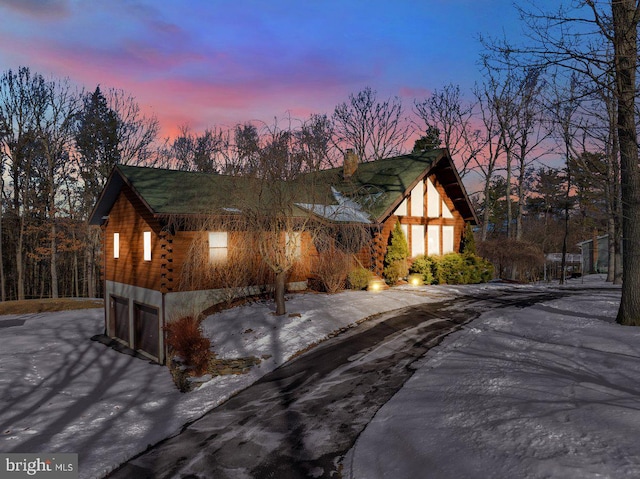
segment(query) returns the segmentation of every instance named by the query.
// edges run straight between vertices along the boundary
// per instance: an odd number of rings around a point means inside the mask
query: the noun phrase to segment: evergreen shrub
[[[410,273],[421,274],[423,283],[427,285],[432,284],[434,280],[432,269],[433,263],[430,257],[425,255],[420,255],[415,258],[412,263],[410,269]]]
[[[361,267],[357,267],[349,272],[347,280],[350,288],[356,290],[361,290],[366,289],[373,277],[373,273],[369,270],[365,268]]]
[[[408,264],[409,250],[406,238],[399,222],[396,222],[395,226],[390,235],[389,242],[384,260],[384,267],[383,274],[387,283],[391,285],[395,284],[398,280],[407,276],[409,272]]]
[[[474,284],[486,282],[492,279],[493,275],[493,265],[488,261],[476,255],[469,253],[450,253],[443,256],[426,256],[422,255],[415,258],[409,272],[422,274],[424,284]]]

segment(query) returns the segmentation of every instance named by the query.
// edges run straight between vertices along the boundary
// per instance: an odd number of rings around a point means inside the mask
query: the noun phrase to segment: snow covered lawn
[[[345,460],[345,473],[354,478],[445,478],[640,477],[640,328],[622,327],[612,323],[620,297],[619,288],[580,290],[607,285],[596,277],[572,282],[577,295],[525,309],[512,308],[491,310],[430,352],[404,388],[378,412]],[[217,377],[189,394],[178,393],[166,368],[124,355],[88,339],[102,331],[103,311],[99,309],[19,316],[0,316],[0,452],[79,452],[81,478],[100,477],[155,442],[179,432],[184,423],[192,421],[290,358],[293,354],[368,316],[426,301],[438,301],[481,290],[504,289],[503,284],[392,289],[381,293],[346,292],[335,295],[294,294],[287,305],[289,316],[274,318],[271,303],[254,303],[207,317],[203,325],[220,357],[270,356],[246,375]],[[546,286],[521,286],[536,289]]]
[[[291,315],[279,318],[272,315],[272,304],[262,302],[236,308],[208,317],[203,324],[213,343],[213,347],[220,357],[271,356],[246,375],[217,377],[189,394],[177,392],[167,368],[122,354],[91,340],[92,336],[103,332],[103,309],[97,309],[15,316],[0,316],[0,452],[58,452],[79,453],[80,478],[100,477],[152,444],[179,432],[184,424],[195,419],[284,362],[297,352],[370,315],[426,301],[437,301],[451,294],[444,289],[430,292],[407,289],[372,294],[365,292],[346,292],[331,296],[313,293],[292,295],[286,306]]]
[[[382,477],[395,479],[425,477],[434,478],[639,478],[640,472],[640,329],[620,326],[613,323],[621,295],[618,289],[583,291],[580,295],[547,302],[527,309],[509,308],[488,312],[429,352],[421,362],[416,373],[378,413],[362,434],[344,461],[345,477],[373,479]],[[583,285],[579,279],[574,285],[580,289]]]

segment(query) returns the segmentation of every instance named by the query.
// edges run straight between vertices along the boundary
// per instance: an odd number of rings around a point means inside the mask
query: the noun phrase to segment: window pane
[[[300,258],[301,254],[301,236],[299,232],[292,233],[285,233],[285,239],[286,245],[287,255],[296,259]]]
[[[430,179],[426,179],[427,187],[427,217],[432,218],[436,218],[440,216],[440,196],[437,190],[433,184]]]
[[[120,254],[119,239],[119,233],[114,233],[113,238],[113,258],[118,259]]]
[[[443,233],[442,231],[443,239],[443,254],[449,253],[454,251],[454,226],[443,226]]]
[[[228,248],[228,241],[227,232],[208,232],[209,240],[209,247],[212,248],[216,247],[217,248]]]
[[[414,188],[411,192],[411,216],[420,217],[424,217],[424,186],[423,182],[419,182]]]
[[[427,230],[428,238],[428,250],[427,255],[440,255],[440,225],[429,225]]]
[[[447,206],[444,200],[442,202],[442,216],[445,218],[453,218],[453,216],[451,212]]]
[[[228,252],[228,232],[208,232],[209,252],[209,261],[212,263],[222,262],[226,261]]]
[[[425,232],[424,225],[412,225],[411,228],[412,233],[411,246],[411,256],[414,257],[421,255],[425,253]]]
[[[150,231],[147,231],[143,232],[144,254],[144,260],[147,261],[151,261],[151,233]]]
[[[407,199],[405,198],[401,204],[398,207],[395,212],[395,215],[400,216],[407,216]]]

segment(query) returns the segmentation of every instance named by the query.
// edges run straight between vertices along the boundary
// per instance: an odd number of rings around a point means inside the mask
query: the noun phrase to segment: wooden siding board
[[[160,225],[153,217],[142,212],[136,207],[136,203],[141,204],[135,195],[125,187],[114,204],[104,229],[105,235],[105,276],[107,280],[133,285],[155,290],[160,290],[161,258],[162,252],[158,235],[160,231]],[[152,231],[152,260],[148,261],[143,261],[143,231]],[[120,233],[120,254],[118,259],[113,258],[113,233]]]

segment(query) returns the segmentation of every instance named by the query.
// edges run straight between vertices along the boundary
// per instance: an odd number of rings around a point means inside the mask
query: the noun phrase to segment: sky
[[[239,122],[258,120],[268,122],[286,115],[303,119],[314,113],[331,113],[336,105],[368,86],[377,91],[380,99],[399,95],[405,107],[449,83],[459,84],[468,98],[473,83],[481,77],[477,63],[482,48],[478,40],[479,33],[517,38],[522,32],[511,0],[346,0],[275,0],[271,1],[235,0],[113,0],[108,2],[71,0],[0,0],[0,64],[2,71],[27,66],[46,77],[67,78],[86,90],[118,88],[133,96],[146,114],[157,116],[164,136],[171,136],[184,124],[196,131],[215,126],[232,126]]]

